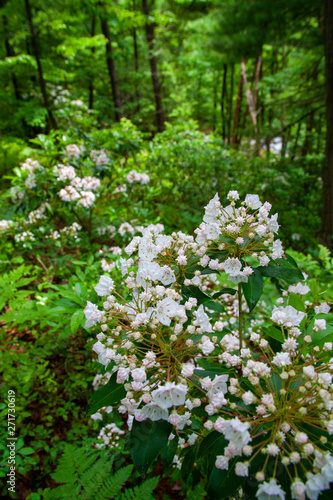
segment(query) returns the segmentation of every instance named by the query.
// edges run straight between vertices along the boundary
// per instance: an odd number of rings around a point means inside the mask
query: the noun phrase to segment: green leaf
[[[117,403],[126,396],[126,392],[124,386],[121,384],[117,384],[116,380],[118,374],[114,373],[107,384],[101,388],[96,391],[93,397],[89,400],[87,408],[87,414],[91,415],[97,412],[101,408],[105,406],[109,406]]]
[[[204,304],[204,308],[206,313],[211,316],[218,314],[218,315],[225,311],[225,309],[223,305],[221,303],[213,301],[209,301]]]
[[[30,447],[25,447],[20,449],[20,454],[25,455],[30,455],[34,453],[34,449]]]
[[[88,294],[86,285],[83,283],[76,283],[75,286],[75,292],[80,301],[85,304],[87,301],[87,296]]]
[[[192,472],[197,453],[198,447],[197,445],[194,445],[186,448],[182,455],[184,456],[182,464],[181,472],[181,476],[184,481],[187,482],[189,477]]]
[[[132,458],[137,469],[140,475],[144,475],[167,443],[170,434],[172,430],[172,425],[164,420],[154,421],[154,422],[149,419],[140,422],[134,420],[129,438],[129,446]]]
[[[229,465],[229,470],[224,470],[218,469],[214,467],[209,479],[208,486],[208,498],[211,500],[221,500],[234,495],[237,489],[245,482],[246,478],[242,477],[236,475],[234,471],[237,459],[234,459]]]
[[[267,334],[270,337],[282,343],[284,342],[284,338],[281,330],[274,326],[272,326],[268,328],[262,328],[262,329],[266,335]]]
[[[173,459],[178,447],[178,435],[171,440],[168,440],[168,442],[161,451],[161,455],[164,465],[165,468],[169,467],[173,463]]]
[[[76,333],[84,317],[84,311],[82,310],[78,310],[76,311],[75,311],[71,318],[70,324],[71,328],[71,332],[74,334]]]
[[[61,294],[65,299],[69,299],[68,303],[69,302],[73,302],[81,306],[84,305],[84,304],[76,294],[68,290],[63,290],[62,292],[61,290]]]
[[[311,340],[312,343],[316,343],[324,339],[325,339],[325,342],[329,341],[325,338],[328,336],[332,334],[333,332],[333,326],[331,325],[327,325],[325,330],[321,330],[313,334]]]
[[[224,294],[236,295],[235,294],[237,293],[237,289],[229,288],[224,288],[218,292],[214,293],[212,296],[213,299],[216,299]]]
[[[223,454],[224,447],[228,444],[223,434],[216,431],[212,431],[201,441],[198,453],[198,458],[204,457],[204,456],[213,454],[215,450],[216,454]]]
[[[294,293],[290,293],[289,295],[288,304],[293,307],[297,310],[300,311],[305,312],[305,308],[303,300],[300,296]]]
[[[263,290],[263,281],[261,273],[258,269],[254,269],[254,273],[249,276],[247,283],[243,282],[242,285],[243,292],[250,311],[254,309],[259,300]]]
[[[282,279],[290,284],[296,284],[300,281],[304,279],[303,275],[293,258],[286,253],[287,260],[281,258],[276,260],[272,263],[267,266],[261,266],[256,269],[260,272],[262,276],[270,277],[274,277]]]
[[[72,295],[75,297],[76,301],[71,300],[66,298],[55,301],[54,304],[57,307],[62,307],[67,309],[67,311],[80,309],[82,308],[82,304],[79,304],[79,300],[76,296],[75,294]]]
[[[187,287],[183,287],[183,294],[185,298],[193,297],[197,299],[197,302],[198,306],[207,302],[210,302],[213,298],[203,292],[197,287],[192,285],[191,285]]]

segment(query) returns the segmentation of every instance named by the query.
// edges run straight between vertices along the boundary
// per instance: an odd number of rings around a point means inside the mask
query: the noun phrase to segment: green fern
[[[113,474],[112,472],[113,458],[107,455],[101,456],[101,452],[95,450],[78,448],[67,444],[63,455],[60,460],[56,472],[50,476],[59,483],[65,483],[55,488],[43,490],[43,498],[46,500],[54,500],[58,499],[67,500],[73,499],[86,500],[154,500],[152,493],[160,478],[156,477],[144,481],[141,485],[126,489],[125,485],[129,480],[133,469],[133,465],[128,465],[123,467]]]
[[[155,489],[159,481],[159,477],[153,477],[143,482],[142,484],[131,489],[127,489],[121,494],[120,500],[154,500],[154,497],[152,495],[153,490]]]
[[[18,288],[26,286],[36,278],[34,277],[25,277],[26,275],[31,273],[32,266],[21,265],[21,266],[15,269],[8,273],[3,274],[0,278],[0,310],[5,306],[10,299],[16,298],[18,293],[17,290]],[[32,292],[26,291],[20,291],[20,299],[22,300]]]
[[[98,500],[112,499],[116,497],[116,496],[121,490],[126,482],[129,478],[133,469],[132,465],[124,467],[116,472],[113,476],[109,477],[98,489],[98,491],[92,492],[91,498]]]
[[[204,485],[204,481],[202,481],[198,483],[194,488],[187,491],[186,499],[189,500],[198,500],[203,499],[207,497],[207,493],[205,490]]]
[[[330,250],[324,246],[319,244],[318,246],[319,248],[319,257],[320,259],[323,263],[326,270],[328,270],[332,268],[332,260]]]
[[[95,493],[107,479],[111,472],[113,460],[107,455],[101,457],[100,453],[93,450],[88,450],[67,445],[55,473],[50,476],[59,483],[66,483],[51,490],[44,490],[44,499],[49,500],[58,499],[69,500],[76,497],[80,499],[89,500],[97,497]]]

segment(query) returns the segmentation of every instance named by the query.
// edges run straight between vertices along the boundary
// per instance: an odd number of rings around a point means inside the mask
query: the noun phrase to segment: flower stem
[[[239,311],[239,345],[240,343],[239,350],[239,354],[241,355],[242,344],[243,336],[243,320],[242,301],[242,287],[240,282],[238,285],[238,299],[239,305],[238,303]]]

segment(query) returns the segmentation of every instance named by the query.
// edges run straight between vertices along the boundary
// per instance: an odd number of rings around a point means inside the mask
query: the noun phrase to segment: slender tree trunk
[[[120,121],[122,117],[122,109],[119,91],[119,87],[117,74],[115,64],[113,57],[113,52],[109,26],[107,19],[101,16],[101,26],[103,34],[107,40],[106,48],[106,52],[107,66],[111,85],[114,105],[115,111],[115,117],[116,121]]]
[[[140,110],[140,96],[138,86],[139,66],[139,57],[138,53],[137,36],[136,28],[134,28],[133,31],[133,40],[134,52],[135,72],[135,97],[137,106],[136,110],[139,114]]]
[[[94,82],[93,75],[90,80],[89,89],[89,109],[93,110],[94,98]],[[96,15],[93,15],[92,21],[91,32],[91,37],[95,37],[96,19]],[[92,54],[92,60],[94,61],[95,46],[94,48],[93,46],[91,50]]]
[[[251,119],[251,121],[254,126],[256,137],[258,132],[257,125],[257,121],[255,105],[253,96],[248,84],[246,72],[246,62],[244,58],[241,63],[241,69],[243,80],[248,107],[250,113]]]
[[[311,134],[314,122],[314,112],[312,109],[306,128],[306,132],[305,139],[302,146],[301,156],[306,156],[310,151],[310,142]]]
[[[8,28],[7,30],[8,24],[7,18],[3,13],[3,21],[4,29],[5,41],[6,55],[7,57],[11,57],[15,55],[14,51],[10,43],[8,32]],[[15,97],[18,100],[22,100],[22,98],[19,91],[19,86],[14,72],[11,71],[10,74],[11,74],[11,78],[13,85]]]
[[[234,79],[234,64],[231,65],[230,87],[230,91],[228,107],[228,144],[232,143],[231,142],[231,127],[233,111],[233,99]]]
[[[327,129],[326,136],[326,151],[325,164],[323,170],[323,196],[322,219],[321,229],[320,234],[321,240],[331,251],[333,248],[333,242],[332,238],[333,232],[333,96],[332,92],[333,84],[333,2],[330,0],[325,0],[324,21],[324,36],[325,58],[326,114]]]
[[[217,101],[217,94],[219,83],[220,76],[219,72],[217,72],[217,76],[214,78],[215,82],[213,96],[213,121],[212,128],[213,132],[215,131],[216,127],[216,119]]]
[[[234,117],[233,131],[232,138],[232,144],[237,144],[237,131],[239,119],[240,114],[242,97],[243,81],[243,76],[241,72],[240,76],[237,95],[236,102],[235,112]]]
[[[142,0],[143,13],[146,17],[145,29],[146,31],[146,36],[149,49],[149,57],[152,79],[154,91],[158,132],[162,132],[165,128],[164,123],[165,121],[162,103],[161,93],[158,73],[156,57],[154,51],[154,26],[149,20],[149,8],[147,0]]]
[[[297,129],[293,151],[291,159],[293,161],[295,158],[297,151],[299,136],[301,128],[301,122],[299,122],[297,128]]]
[[[226,129],[225,102],[227,99],[227,64],[223,64],[223,78],[222,83],[221,104],[221,117],[222,133],[222,137],[225,144],[227,139],[226,134]]]
[[[27,15],[31,38],[32,45],[35,59],[36,59],[37,66],[41,91],[43,97],[44,105],[47,111],[51,128],[56,130],[57,125],[54,117],[52,113],[48,98],[48,96],[40,58],[36,31],[33,22],[30,4],[30,0],[25,0],[26,11]]]
[[[257,60],[255,72],[254,81],[253,98],[255,108],[257,106],[258,94],[258,85],[260,78],[262,67],[262,56],[259,56]]]

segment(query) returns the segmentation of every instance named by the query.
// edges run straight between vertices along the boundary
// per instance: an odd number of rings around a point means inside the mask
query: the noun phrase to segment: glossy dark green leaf
[[[216,431],[213,431],[207,435],[201,442],[198,452],[198,458],[205,457],[203,456],[214,454],[215,452],[215,455],[224,453],[224,449],[228,444],[224,436],[220,433]]]
[[[196,286],[191,285],[187,287],[183,287],[183,296],[187,298],[192,297],[197,299],[197,302],[198,306],[212,300],[211,296],[208,295],[203,292]]]
[[[165,468],[169,467],[173,463],[173,459],[178,447],[178,436],[177,436],[173,439],[168,441],[161,451],[161,455]]]
[[[140,475],[144,475],[162,450],[168,442],[168,439],[172,430],[172,425],[164,420],[155,421],[155,422],[148,419],[141,422],[134,420],[128,442],[132,458],[137,469]]]
[[[236,462],[235,459],[229,462],[229,470],[224,470],[218,469],[214,467],[210,476],[208,484],[208,500],[222,500],[229,497],[234,495],[236,491],[247,479],[236,475],[234,470]]]
[[[182,463],[181,474],[182,478],[186,483],[193,469],[194,464],[196,459],[198,447],[197,448],[196,444],[185,449],[184,453],[183,454],[184,457]]]
[[[212,296],[213,299],[215,299],[225,294],[235,295],[237,293],[237,289],[229,288],[224,288],[218,292],[214,293]]]
[[[109,406],[113,405],[117,403],[126,396],[126,392],[124,386],[121,384],[117,384],[116,380],[118,374],[114,373],[107,384],[101,388],[96,391],[94,395],[90,399],[88,403],[87,410],[88,415],[91,415],[95,413],[101,408],[105,406]]]
[[[263,289],[263,281],[261,273],[255,268],[253,274],[249,276],[247,283],[242,283],[242,287],[244,295],[250,311],[252,311],[258,302],[261,296]]]
[[[274,326],[273,326],[266,328],[267,327],[262,328],[265,334],[274,339],[277,340],[282,343],[284,342],[284,338],[281,330],[278,328]]]
[[[274,261],[267,266],[261,266],[256,269],[260,272],[262,276],[269,277],[273,277],[282,279],[290,284],[296,284],[300,281],[304,279],[303,274],[298,267],[296,263],[292,257],[286,254],[287,259],[278,259]]]

